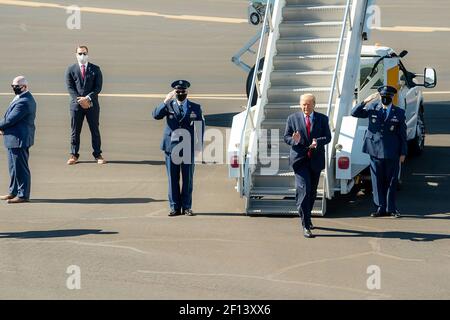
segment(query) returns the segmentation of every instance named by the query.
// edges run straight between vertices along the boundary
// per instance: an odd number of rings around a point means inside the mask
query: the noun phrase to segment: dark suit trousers
[[[195,164],[183,164],[185,163],[177,164],[173,163],[170,153],[165,153],[165,158],[168,180],[168,194],[170,206],[171,210],[191,209],[192,205],[193,179]],[[182,177],[182,187],[180,193],[180,172]]]
[[[92,155],[96,158],[101,155],[101,138],[99,128],[99,120],[100,108],[95,106],[88,109],[83,109],[75,110],[71,109],[71,126],[72,130],[71,135],[71,153],[79,158],[80,140],[80,136],[84,120],[86,116],[90,130],[91,134],[91,139],[93,151]]]
[[[312,170],[310,164],[310,159],[306,160],[301,160],[294,163],[293,167],[295,175],[296,191],[296,202],[297,208],[301,219],[302,227],[309,229],[311,226],[311,213],[316,197],[317,193],[317,189],[320,177],[320,170],[319,172]]]
[[[396,206],[395,202],[399,170],[399,159],[379,159],[374,157],[370,157],[370,168],[373,193],[373,200],[379,212],[383,213],[387,212],[391,213],[396,211]]]
[[[31,173],[28,165],[29,153],[29,148],[8,148],[8,159],[10,179],[9,193],[23,199],[30,199],[31,179]]]

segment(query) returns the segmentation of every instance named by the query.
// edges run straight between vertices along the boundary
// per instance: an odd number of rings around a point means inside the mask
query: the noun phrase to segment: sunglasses
[[[86,56],[88,53],[87,52],[83,52],[81,53],[77,53],[79,56],[84,55]]]
[[[11,85],[11,86],[13,89],[20,88],[23,86],[21,85]]]
[[[177,90],[176,93],[179,94],[183,94],[187,92],[184,90]]]

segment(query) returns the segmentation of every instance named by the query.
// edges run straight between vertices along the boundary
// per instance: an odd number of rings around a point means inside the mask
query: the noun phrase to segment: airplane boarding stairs
[[[295,200],[295,177],[289,165],[289,146],[282,140],[288,115],[299,110],[299,98],[302,93],[313,93],[316,98],[316,111],[328,115],[332,121],[335,116],[338,122],[342,113],[333,109],[339,103],[340,91],[332,89],[344,82],[343,75],[348,64],[341,62],[338,69],[337,59],[343,57],[350,47],[346,40],[357,41],[358,58],[362,41],[357,37],[351,37],[352,28],[343,24],[351,25],[352,6],[359,1],[337,0],[283,0],[279,22],[273,27],[278,29],[278,38],[274,41],[273,59],[267,59],[267,52],[265,61],[272,64],[272,68],[264,65],[264,72],[271,72],[268,76],[269,85],[258,101],[262,109],[260,118],[256,117],[257,139],[257,159],[245,175],[247,203],[246,212],[250,215],[298,215]],[[326,182],[328,171],[322,172],[312,214],[321,216],[325,214],[327,191]],[[264,171],[265,166],[274,156],[279,158],[279,171],[268,174]],[[269,139],[272,130],[278,130],[278,139]],[[359,10],[366,10],[366,6],[358,4]],[[334,136],[339,126],[332,126]],[[269,134],[262,135],[265,131],[259,129],[266,129]],[[330,94],[335,90],[334,97]],[[328,164],[334,163],[328,160]]]

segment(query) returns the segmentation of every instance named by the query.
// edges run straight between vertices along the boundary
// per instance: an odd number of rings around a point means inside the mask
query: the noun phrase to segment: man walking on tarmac
[[[309,238],[314,237],[311,231],[313,227],[311,220],[311,212],[316,198],[318,185],[321,172],[325,167],[325,145],[331,141],[331,135],[327,116],[315,111],[316,99],[314,95],[310,94],[305,94],[300,97],[300,104],[301,110],[289,116],[287,120],[284,136],[284,141],[291,146],[289,161],[295,174],[296,194],[296,203],[302,224],[304,237]]]
[[[389,86],[382,86],[378,88],[378,93],[372,94],[361,103],[353,108],[351,113],[355,118],[369,118],[368,128],[365,134],[363,145],[363,152],[370,155],[370,168],[373,192],[373,201],[378,210],[370,215],[373,217],[390,216],[397,218],[401,216],[397,209],[395,200],[400,164],[404,162],[407,152],[407,138],[405,116],[404,110],[392,104],[393,98],[397,92],[396,88]],[[380,96],[382,101],[377,101]]]

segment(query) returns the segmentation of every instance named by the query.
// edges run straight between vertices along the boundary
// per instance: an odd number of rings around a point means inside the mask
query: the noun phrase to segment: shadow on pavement
[[[195,215],[202,216],[224,216],[237,217],[241,217],[246,215],[242,213],[228,213],[212,212],[204,213],[206,212],[203,212],[199,213],[195,213]]]
[[[135,161],[117,160],[113,160],[111,161],[107,161],[107,164],[119,164],[138,165],[156,165],[154,166],[161,165],[165,165],[165,163],[164,161],[156,160],[147,160]],[[90,160],[85,160],[87,161],[78,161],[78,164],[96,164],[96,161],[94,160],[88,161]]]
[[[337,232],[337,234],[323,234],[323,235],[315,233],[315,237],[341,237],[339,238],[348,237],[367,237],[389,239],[394,239],[407,240],[419,242],[426,242],[433,241],[437,240],[450,239],[450,234],[435,234],[395,231],[375,232],[334,228],[318,227],[314,229],[326,231]]]
[[[86,198],[84,199],[32,199],[31,202],[34,203],[44,203],[67,204],[142,204],[156,202],[164,202],[168,200],[157,200],[150,198]]]
[[[437,102],[425,102],[424,107],[425,113],[425,118],[426,134],[450,134],[450,125],[449,127],[450,119],[450,101],[441,101]]]
[[[156,166],[161,165],[165,165],[165,161],[155,160],[150,160],[136,161],[114,160],[112,161],[108,161],[109,164],[121,164],[140,165],[151,165]]]
[[[29,239],[50,238],[73,237],[87,235],[105,235],[118,234],[118,232],[105,232],[101,230],[97,229],[70,229],[66,230],[59,230],[37,231],[13,232],[0,232],[0,239],[10,238],[23,239]]]
[[[206,125],[209,126],[224,127],[231,128],[232,124],[233,116],[234,116],[239,113],[235,112],[230,112],[232,113],[225,113],[206,115],[204,116]]]

